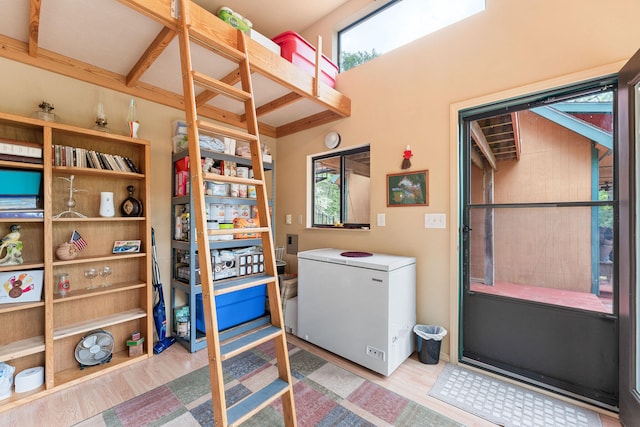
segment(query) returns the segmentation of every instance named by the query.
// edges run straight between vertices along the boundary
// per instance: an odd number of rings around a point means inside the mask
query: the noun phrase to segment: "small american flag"
[[[88,246],[87,242],[83,239],[81,235],[76,231],[78,230],[74,230],[71,237],[70,243],[71,243],[79,250],[77,251],[81,251]]]

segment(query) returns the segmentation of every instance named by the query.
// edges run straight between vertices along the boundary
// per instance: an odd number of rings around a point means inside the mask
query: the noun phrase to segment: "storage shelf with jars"
[[[202,289],[199,278],[199,267],[197,263],[197,245],[195,235],[195,227],[191,227],[190,216],[194,203],[189,186],[190,181],[188,152],[182,151],[173,155],[174,179],[174,197],[172,198],[174,235],[172,237],[171,307],[173,311],[173,334],[186,349],[193,352],[206,347],[206,334],[198,324],[202,325],[202,312],[198,311]],[[228,183],[219,185],[209,183],[206,188],[201,189],[205,195],[205,202],[209,208],[207,224],[210,230],[225,227],[239,228],[242,219],[247,220],[254,218],[257,204],[255,193],[250,188]],[[234,176],[251,177],[252,159],[238,155],[204,149],[201,148],[201,159],[204,172]],[[234,251],[251,251],[254,247],[259,256],[262,243],[261,238],[248,238],[240,232],[234,238],[209,233],[210,248],[215,256],[231,257]],[[273,162],[263,162],[264,170],[271,173],[271,185],[268,189],[270,208],[274,199],[274,185]],[[214,265],[214,269],[220,270],[214,277],[217,286],[223,286],[216,276],[225,281],[227,271]],[[237,273],[226,279],[231,280],[237,278]],[[226,259],[227,267],[231,261]]]
[[[7,250],[0,252],[0,319],[4,332],[0,336],[0,361],[14,369],[15,388],[0,401],[0,411],[26,403],[42,395],[95,377],[151,356],[153,343],[151,261],[151,225],[144,208],[149,206],[150,145],[148,141],[0,112],[0,174],[19,177],[24,172],[36,173],[38,185],[31,198],[25,200],[9,197],[9,204],[2,203],[15,191],[0,183],[0,237],[17,230],[22,262],[4,265],[1,260]],[[126,343],[136,331],[146,338],[142,355],[130,357]],[[17,381],[22,371],[41,373],[42,379],[36,378],[26,391]],[[109,338],[93,344],[101,347],[94,352],[86,337],[98,332]],[[11,151],[28,149],[39,151],[40,157],[17,155]],[[12,301],[6,289],[16,287],[20,281],[20,290],[13,293],[17,302]],[[134,209],[120,209],[127,200],[132,201]]]

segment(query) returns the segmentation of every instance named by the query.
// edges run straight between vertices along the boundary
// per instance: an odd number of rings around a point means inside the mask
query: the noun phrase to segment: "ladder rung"
[[[238,184],[259,186],[263,185],[263,181],[256,179],[238,177],[223,175],[208,173],[203,173],[203,179],[206,181],[220,182],[227,183],[234,183]]]
[[[236,355],[258,346],[283,334],[283,329],[270,325],[266,327],[255,331],[240,338],[221,345],[220,349],[221,355],[221,360],[226,360]]]
[[[264,274],[257,274],[253,275],[245,276],[239,278],[225,279],[222,281],[214,281],[214,294],[215,296],[259,286],[265,284],[272,283],[275,281],[275,277]]]
[[[201,120],[197,120],[196,125],[198,129],[206,131],[215,134],[225,136],[236,139],[236,140],[252,142],[253,141],[258,141],[258,137],[255,135],[223,126],[217,125],[213,123]]]
[[[277,377],[273,382],[242,400],[232,407],[228,409],[227,414],[228,423],[230,426],[234,425],[238,425],[280,397],[289,390],[289,383]]]
[[[209,236],[222,235],[245,234],[265,233],[270,231],[269,227],[249,227],[245,228],[240,228],[218,229],[210,229],[206,231]]]
[[[250,331],[262,326],[269,325],[271,321],[270,315],[266,315],[223,331],[219,332],[219,338],[220,342],[226,341],[244,334]]]
[[[196,71],[192,71],[194,83],[211,90],[243,102],[251,99],[251,94],[226,83],[203,74]]]
[[[199,31],[202,26],[189,26],[189,35],[192,40],[206,48],[214,50],[218,52],[224,56],[237,62],[243,61],[246,57],[245,53],[225,43],[221,43],[211,36],[203,31]]]

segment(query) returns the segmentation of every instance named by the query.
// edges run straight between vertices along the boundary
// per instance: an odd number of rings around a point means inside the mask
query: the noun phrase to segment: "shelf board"
[[[123,367],[149,358],[149,354],[145,351],[142,355],[129,357],[128,350],[114,353],[110,362],[101,365],[89,366],[81,370],[79,367],[67,369],[55,374],[54,381],[55,386],[69,386],[74,385],[110,372]]]
[[[16,265],[4,266],[0,266],[0,272],[22,271],[32,269],[40,269],[45,267],[43,261],[37,262],[30,261],[22,264]]]
[[[137,319],[146,317],[146,313],[143,309],[137,308],[127,311],[118,313],[108,316],[84,321],[56,328],[53,334],[53,339],[57,340],[77,335],[97,329],[103,328]]]
[[[43,163],[32,163],[20,162],[14,161],[0,160],[0,167],[5,168],[23,169],[40,170],[44,169]]]
[[[11,360],[37,353],[45,351],[45,344],[43,335],[22,340],[16,341],[6,345],[0,346],[0,362]]]
[[[115,216],[113,217],[99,217],[77,218],[68,217],[60,218],[55,218],[52,220],[54,223],[59,222],[111,222],[134,221],[142,221],[146,220],[146,217],[125,217]]]
[[[23,310],[36,308],[44,306],[44,301],[37,301],[33,302],[13,303],[4,304],[0,304],[0,313],[4,313]]]
[[[80,264],[92,262],[111,261],[117,259],[139,258],[147,256],[146,252],[142,252],[138,253],[113,254],[105,256],[95,257],[78,257],[71,260],[57,260],[53,262],[53,266],[59,266],[75,264]]]
[[[0,217],[0,223],[9,223],[7,222],[16,223],[44,223],[44,219],[42,218],[24,217],[14,217],[10,218],[6,217]]]
[[[55,174],[63,174],[86,175],[105,175],[105,179],[108,179],[107,176],[116,177],[124,177],[132,179],[141,180],[145,180],[145,174],[142,174],[130,172],[116,171],[100,169],[90,168],[77,167],[65,166],[52,166],[52,172]]]
[[[134,289],[144,288],[147,284],[137,281],[139,282],[132,282],[116,283],[106,287],[99,287],[92,289],[80,288],[82,289],[73,289],[63,296],[59,295],[54,295],[54,304],[58,303],[62,303],[74,300],[99,296],[101,296],[113,293]]]

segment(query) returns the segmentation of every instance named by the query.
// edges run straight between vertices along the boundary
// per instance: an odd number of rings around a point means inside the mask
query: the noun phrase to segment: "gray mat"
[[[597,413],[509,383],[492,378],[452,364],[447,364],[437,380],[429,395],[475,415],[502,426],[511,427],[529,426],[534,427],[550,427],[554,426],[571,427],[602,427],[600,418]]]

